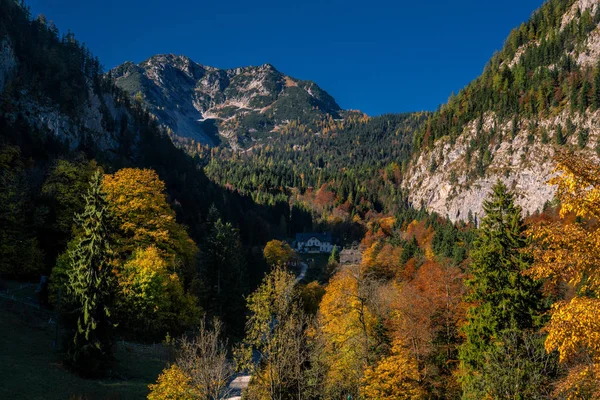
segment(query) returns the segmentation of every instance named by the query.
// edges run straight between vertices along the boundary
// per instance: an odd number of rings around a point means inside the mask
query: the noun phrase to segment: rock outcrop
[[[496,181],[501,180],[515,192],[517,204],[521,206],[525,214],[531,214],[542,209],[545,203],[554,199],[555,188],[546,183],[553,176],[554,165],[553,158],[558,147],[549,142],[545,143],[543,138],[531,130],[529,121],[521,121],[517,134],[513,137],[512,120],[496,126],[496,143],[489,146],[491,161],[487,167],[483,176],[474,176],[473,169],[479,155],[473,155],[469,161],[467,155],[469,143],[477,134],[477,122],[473,121],[465,129],[462,135],[453,143],[447,138],[440,139],[431,150],[421,153],[411,164],[406,177],[405,186],[409,194],[409,200],[416,206],[423,205],[430,210],[448,217],[452,220],[466,220],[470,212],[475,217],[483,215],[482,204]],[[539,121],[535,128],[536,132],[545,130],[550,140],[554,137],[556,129],[560,125],[563,131],[567,131],[567,121],[572,122],[575,130],[579,132],[584,129],[589,132],[586,148],[578,150],[587,157],[597,158],[595,147],[600,137],[600,112],[583,115],[570,115],[566,110],[555,117]],[[494,128],[495,117],[494,113],[487,113],[483,120],[483,130],[488,132]],[[567,143],[574,147],[578,146],[578,136],[574,134],[567,138]]]

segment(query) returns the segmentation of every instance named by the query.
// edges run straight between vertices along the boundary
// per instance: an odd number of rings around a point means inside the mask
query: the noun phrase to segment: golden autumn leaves
[[[165,329],[187,326],[199,318],[199,310],[196,305],[196,299],[184,291],[183,277],[195,267],[195,258],[199,248],[188,235],[184,227],[176,222],[175,213],[167,201],[164,183],[153,170],[127,168],[104,176],[102,185],[107,195],[108,204],[119,228],[115,236],[116,250],[121,256],[116,262],[113,270],[117,278],[120,294],[118,303],[120,312],[131,327],[143,328],[147,332],[159,332]]]
[[[465,273],[461,266],[439,258],[433,252],[434,230],[423,222],[414,221],[404,226],[405,240],[402,247],[416,246],[415,251],[404,254],[392,242],[395,218],[382,218],[376,228],[370,229],[363,243],[366,249],[361,266],[340,266],[326,287],[320,302],[315,301],[316,318],[304,323],[298,318],[290,319],[285,296],[273,295],[293,291],[293,276],[280,270],[272,275],[273,281],[251,296],[250,306],[255,326],[265,330],[249,331],[256,345],[268,354],[276,354],[282,358],[269,358],[265,368],[256,371],[253,389],[256,398],[275,398],[267,389],[282,386],[300,376],[307,377],[298,382],[308,385],[312,373],[317,374],[316,385],[323,398],[345,398],[348,394],[365,399],[426,399],[435,389],[438,396],[459,396],[457,350],[461,340],[459,327],[465,324]],[[563,154],[558,160],[557,176],[550,182],[558,187],[557,196],[561,204],[560,215],[555,218],[544,216],[537,218],[527,232],[533,241],[524,249],[535,261],[524,273],[543,282],[555,292],[546,300],[554,302],[544,328],[546,353],[559,353],[562,369],[561,377],[554,387],[556,397],[570,399],[600,398],[600,256],[600,166]],[[505,367],[520,377],[512,358],[523,345],[521,334],[516,333],[493,339],[504,348],[496,355],[496,374],[506,373]],[[275,264],[291,255],[284,243],[272,242],[265,250],[265,257]],[[185,377],[174,366],[161,376],[165,387],[177,391],[180,384],[186,385]],[[527,357],[544,356],[544,349],[535,335],[536,342],[524,343]],[[290,321],[281,335],[265,341],[272,333],[272,321]],[[304,346],[312,352],[290,355],[288,350]],[[293,365],[318,367],[318,371],[292,370]],[[274,299],[281,301],[278,313],[270,308],[279,305]],[[421,258],[418,267],[413,265],[415,256]],[[443,359],[441,366],[430,360]],[[493,379],[503,377],[490,373]],[[135,261],[146,270],[144,263]]]
[[[529,272],[533,276],[564,287],[566,295],[552,306],[550,320],[546,327],[548,335],[545,344],[547,351],[558,351],[561,363],[568,368],[567,376],[557,385],[557,394],[569,399],[592,398],[600,398],[600,192],[600,165],[590,161],[576,158],[569,154],[562,154],[557,159],[558,163],[556,169],[559,174],[549,182],[557,186],[557,198],[561,201],[560,218],[554,221],[543,221],[532,226],[529,231],[534,241],[530,249],[536,261]]]
[[[424,261],[418,269],[410,270],[410,260],[406,262],[404,272],[396,269],[401,253],[383,240],[388,237],[395,222],[392,217],[378,220],[378,229],[369,231],[363,243],[366,247],[360,269],[341,268],[331,280],[319,308],[319,330],[324,342],[323,355],[326,365],[325,386],[339,389],[343,392],[357,392],[366,399],[421,398],[436,384],[431,375],[432,368],[424,360],[443,349],[431,349],[431,326],[441,326],[453,329],[464,324],[463,275],[458,268],[452,269],[435,261],[430,248],[433,233],[416,221],[406,227],[420,244]],[[556,218],[546,216],[536,217],[527,232],[532,241],[523,251],[532,256],[534,261],[524,274],[543,281],[554,293],[545,300],[554,302],[543,330],[546,352],[558,352],[562,371],[553,389],[556,397],[570,399],[600,398],[600,245],[600,165],[565,154],[558,156],[557,175],[550,183],[557,186],[557,198],[561,204],[560,215]],[[378,356],[372,354],[377,345],[376,329],[382,315],[391,340],[388,349]],[[365,274],[396,277],[400,282],[385,286],[369,285]],[[449,341],[447,349],[448,360],[452,360],[454,342]],[[451,383],[442,390],[451,390]],[[430,306],[434,313],[427,312]]]

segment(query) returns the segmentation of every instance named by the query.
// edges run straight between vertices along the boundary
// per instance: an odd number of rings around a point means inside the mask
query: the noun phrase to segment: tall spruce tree
[[[487,371],[484,367],[493,355],[503,347],[502,339],[508,331],[515,330],[520,331],[532,329],[536,324],[536,318],[540,313],[541,296],[538,283],[521,274],[531,264],[531,259],[521,250],[528,244],[520,208],[514,204],[514,197],[503,183],[499,182],[494,186],[490,196],[483,206],[486,215],[482,220],[478,238],[475,243],[470,268],[471,277],[467,282],[470,292],[467,299],[473,304],[467,312],[467,322],[463,329],[466,339],[459,352],[463,393],[463,399],[484,399],[491,391],[488,385],[494,380],[485,375]]]
[[[244,313],[244,301],[242,296],[246,295],[248,291],[247,278],[247,270],[240,238],[238,230],[229,223],[222,221],[216,208],[212,206],[209,212],[208,220],[209,230],[202,247],[200,259],[199,274],[203,287],[201,297],[204,308],[209,314],[219,316],[223,321],[228,332],[242,333],[244,327],[239,315]],[[240,294],[232,297],[231,293]]]
[[[109,214],[105,194],[102,190],[102,175],[98,170],[92,177],[88,191],[84,196],[86,205],[84,211],[75,217],[77,237],[76,244],[69,254],[70,260],[67,289],[68,294],[76,306],[77,322],[73,341],[68,351],[69,359],[72,366],[83,375],[91,376],[101,374],[111,361],[111,351],[114,326],[111,322],[111,305],[113,297],[113,278],[110,264],[111,250],[109,243]]]

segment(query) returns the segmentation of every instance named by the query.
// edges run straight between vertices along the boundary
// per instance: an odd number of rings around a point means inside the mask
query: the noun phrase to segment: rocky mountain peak
[[[267,63],[259,66],[240,67],[226,70],[205,66],[195,62],[186,56],[171,54],[158,54],[138,64],[127,62],[111,70],[110,74],[117,85],[132,95],[141,93],[148,111],[154,114],[161,123],[172,131],[173,135],[186,139],[192,139],[201,143],[214,145],[225,139],[235,149],[266,137],[278,127],[293,120],[308,122],[330,115],[337,116],[341,110],[333,98],[313,82],[297,80],[281,73],[272,65]]]

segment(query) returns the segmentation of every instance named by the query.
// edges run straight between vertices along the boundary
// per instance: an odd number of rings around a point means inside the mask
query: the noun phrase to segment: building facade
[[[298,252],[303,253],[332,253],[334,246],[331,235],[330,233],[300,233],[296,235],[295,248]]]

